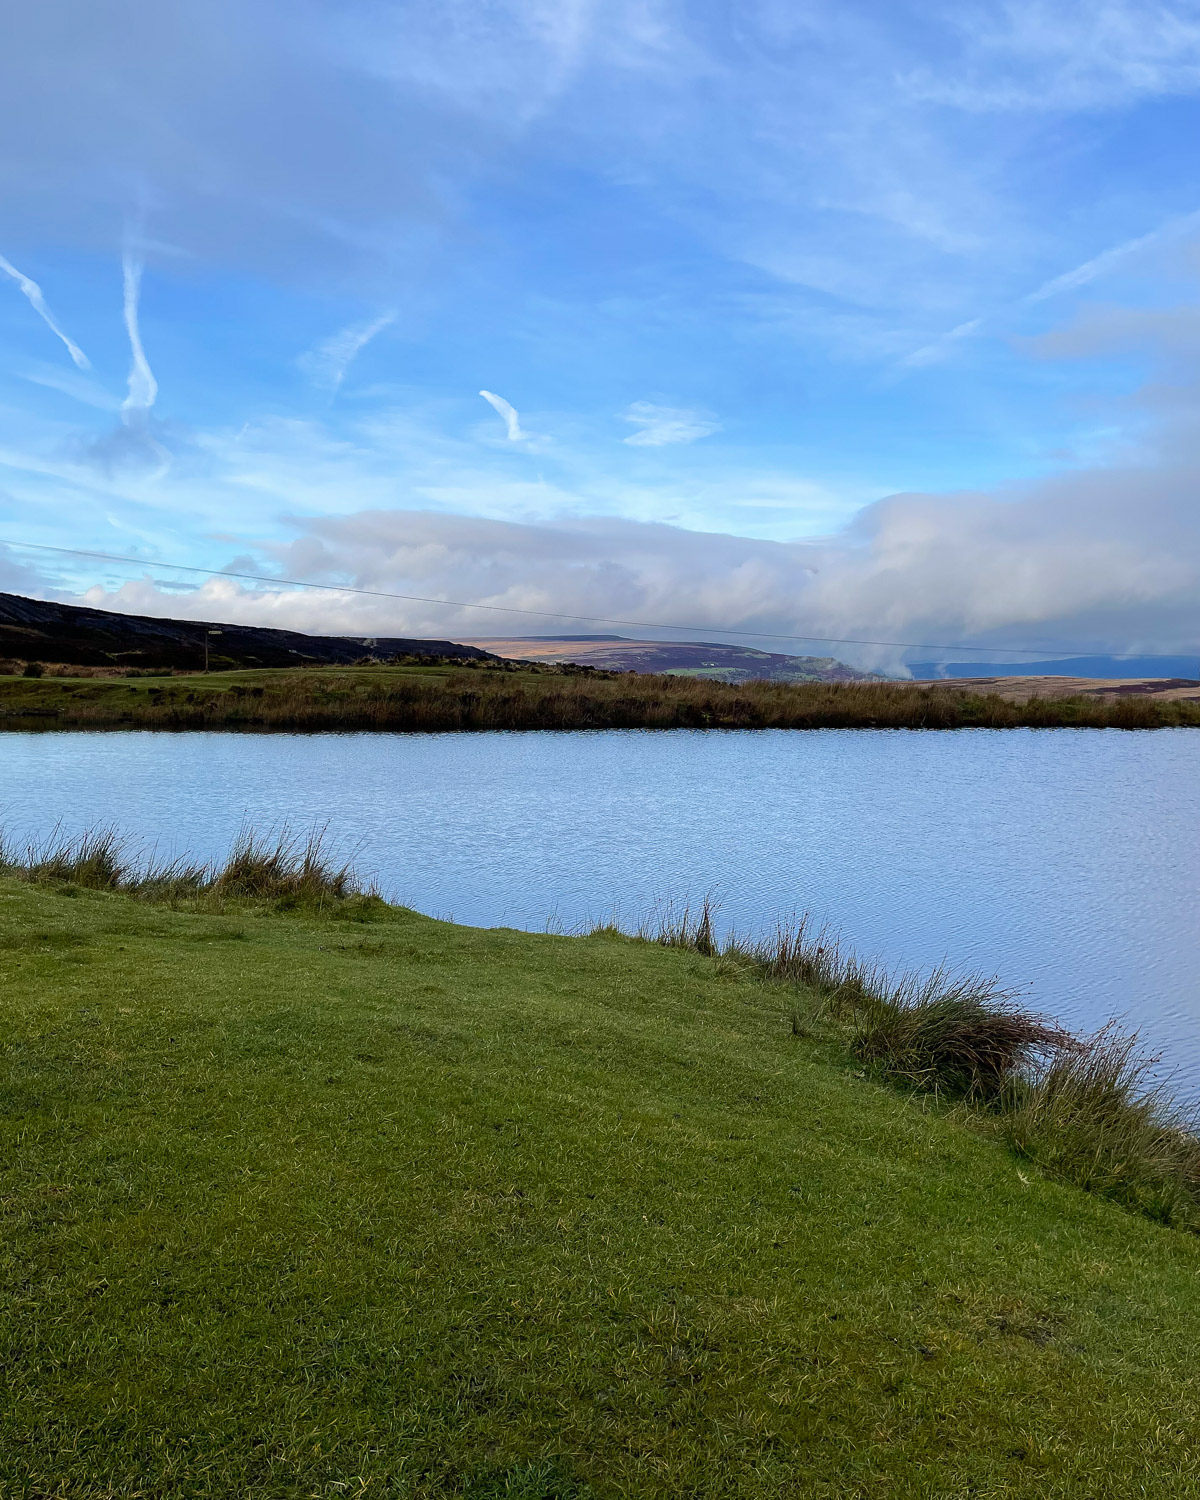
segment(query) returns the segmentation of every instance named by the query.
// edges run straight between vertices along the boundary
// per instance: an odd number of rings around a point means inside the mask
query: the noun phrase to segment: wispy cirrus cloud
[[[90,362],[79,347],[60,326],[50,311],[40,286],[0,254],[0,270],[13,279],[34,310],[52,332],[65,346],[72,360],[79,369],[90,369]]]
[[[905,367],[919,367],[931,364],[947,357],[957,343],[978,333],[984,326],[984,318],[975,318],[958,325],[940,337],[908,354],[900,363]]]
[[[819,562],[830,587],[917,628],[925,589],[955,600],[956,569],[1000,612],[1004,577],[987,573],[986,549],[1005,556],[1015,620],[1027,572],[1039,572],[1044,609],[1077,589],[1066,542],[1039,527],[1036,507],[989,495],[996,477],[1071,462],[1081,395],[1124,379],[1124,352],[1152,333],[1182,363],[1193,335],[1160,314],[1189,295],[1162,290],[1168,260],[1182,264],[1200,179],[1189,145],[1200,111],[1199,0],[702,0],[448,0],[444,5],[307,0],[285,29],[269,0],[174,0],[145,25],[144,0],[54,0],[11,10],[0,55],[0,192],[15,244],[55,244],[55,265],[76,278],[61,307],[99,300],[85,338],[101,369],[122,370],[121,323],[96,274],[131,195],[145,201],[156,241],[180,247],[186,262],[147,246],[155,320],[142,337],[140,259],[123,267],[129,374],[116,430],[98,436],[38,383],[67,392],[66,380],[18,377],[40,357],[43,329],[12,296],[4,329],[32,341],[1,379],[0,435],[29,528],[137,527],[204,553],[212,533],[279,539],[283,515],[428,509],[514,524],[513,565],[496,586],[520,594],[522,547],[554,549],[560,576],[574,544],[595,562],[587,587],[638,607],[701,605],[635,523],[656,526],[698,561],[713,619],[742,605],[719,581],[720,556],[743,558],[738,546],[688,540],[708,530],[779,543],[837,530],[849,510],[896,489],[925,497],[871,513],[875,527]],[[384,322],[363,309],[405,307],[404,383],[366,387],[353,405],[332,399]],[[1090,287],[1116,300],[1137,279],[1158,323],[1117,312],[1087,315],[1041,347],[1028,341]],[[1133,630],[1082,503],[1071,509],[1048,489],[1045,504],[1073,524],[1114,620]],[[1136,577],[1156,575],[1168,545],[1141,552],[1125,512],[1101,529]],[[767,596],[783,621],[790,588],[830,624],[839,611],[782,567]],[[296,328],[339,329],[300,357],[327,407],[296,399]],[[1044,370],[1029,355],[1091,348],[1111,366]],[[588,515],[630,527],[605,556],[572,521]],[[1118,475],[1091,471],[1091,492],[1155,490],[1168,480]],[[478,370],[506,386],[483,421],[474,391]],[[1118,436],[1147,419],[1131,402],[1104,410]],[[1000,533],[1005,516],[1026,527],[1030,553]],[[73,395],[105,405],[62,361]],[[680,393],[673,399],[623,406],[631,392]],[[948,605],[934,623],[984,626]],[[978,357],[947,371],[949,353],[970,347]],[[886,383],[898,360],[922,378]]]
[[[1022,300],[1027,304],[1032,304],[1073,291],[1101,279],[1141,254],[1173,240],[1178,241],[1193,237],[1200,229],[1200,209],[1188,214],[1173,216],[1146,233],[1121,241],[1065,272],[1053,277],[1030,293]]]
[[[396,321],[396,312],[388,310],[371,319],[350,324],[320,343],[313,349],[300,356],[297,363],[310,377],[316,385],[334,395],[341,386],[351,365],[367,345],[381,332]]]
[[[161,481],[171,466],[171,454],[159,439],[160,426],[153,413],[159,386],[145,352],[140,329],[140,304],[144,262],[129,242],[122,253],[122,314],[130,355],[126,393],[119,406],[119,425],[105,433],[92,436],[79,435],[69,447],[84,461],[110,477],[122,469],[153,469],[150,478]],[[104,406],[97,392],[72,388],[65,392],[96,406]]]
[[[1058,273],[1007,306],[964,322],[903,358],[901,366],[920,367],[947,358],[960,342],[995,328],[1006,316],[1079,290],[1128,267],[1130,263],[1170,244],[1184,242],[1200,233],[1200,210],[1184,215],[1174,215],[1148,232],[1120,241],[1064,272]]]
[[[905,84],[919,97],[971,111],[1033,111],[1111,108],[1136,100],[1188,93],[1200,86],[1200,9],[1193,0],[1005,0],[1001,3],[958,6],[946,14],[958,44],[940,70],[918,65],[905,74]]]
[[[122,260],[123,282],[123,316],[130,347],[131,361],[128,377],[128,390],[121,409],[126,425],[133,425],[148,414],[157,399],[158,385],[146,357],[140,334],[139,307],[144,263],[127,247]]]
[[[668,407],[642,401],[631,403],[622,414],[622,420],[635,426],[637,430],[623,439],[624,444],[637,447],[659,447],[677,444],[688,444],[719,431],[722,424],[709,414],[688,409]]]
[[[121,402],[100,385],[95,379],[83,374],[46,366],[38,366],[22,371],[22,378],[32,384],[57,391],[84,405],[107,412],[116,412],[120,410]]]

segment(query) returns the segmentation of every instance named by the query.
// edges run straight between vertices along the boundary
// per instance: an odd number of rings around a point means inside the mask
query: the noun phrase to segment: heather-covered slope
[[[312,636],[288,631],[211,622],[184,621],[137,616],[0,594],[0,658],[75,665],[198,669],[204,666],[206,636],[211,667],[280,667],[322,664],[349,664],[364,657],[427,656],[485,660],[489,654],[479,649],[441,640]]]
[[[630,639],[618,636],[472,638],[472,643],[509,659],[572,663],[608,670],[688,676],[732,683],[755,681],[790,682],[847,682],[880,680],[880,674],[859,671],[832,657],[772,653],[749,646],[710,642],[677,642]]]

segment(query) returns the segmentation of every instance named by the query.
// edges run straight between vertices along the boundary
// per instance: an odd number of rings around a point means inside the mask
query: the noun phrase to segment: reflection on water
[[[465,923],[568,927],[615,912],[632,919],[660,900],[718,892],[725,922],[749,931],[800,909],[832,922],[855,950],[892,964],[969,966],[1028,990],[1034,1003],[1075,1027],[1092,1027],[1115,1013],[1130,1018],[1200,1094],[1200,987],[1194,941],[1200,869],[1200,731],[603,732],[546,734],[308,735],[69,733],[0,735],[0,821],[17,836],[110,821],[163,852],[222,853],[247,817],[258,826],[323,822],[397,900]]]

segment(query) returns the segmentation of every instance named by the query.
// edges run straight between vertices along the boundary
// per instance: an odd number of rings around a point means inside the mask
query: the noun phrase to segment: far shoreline
[[[1114,692],[1110,684],[1058,684],[1048,679],[954,679],[937,682],[753,682],[730,684],[692,677],[603,671],[571,666],[441,662],[431,665],[366,663],[350,667],[261,668],[178,674],[139,669],[72,675],[69,666],[0,677],[0,731],[74,729],[351,731],[368,730],[401,732],[722,729],[850,729],[1083,728],[1152,729],[1200,726],[1200,686],[1176,681],[1156,692],[1139,679]]]

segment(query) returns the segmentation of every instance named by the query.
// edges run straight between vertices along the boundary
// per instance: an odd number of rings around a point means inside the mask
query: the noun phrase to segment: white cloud
[[[387,311],[373,319],[350,324],[299,357],[298,363],[318,386],[334,393],[339,389],[352,363],[372,339],[396,320],[395,311]]]
[[[76,366],[80,369],[86,369],[90,367],[87,357],[74,341],[64,332],[49,310],[40,286],[0,254],[0,270],[14,280],[34,310],[66,348]]]
[[[1075,475],[1000,494],[897,495],[867,507],[845,531],[823,542],[784,543],[597,516],[537,524],[412,510],[385,509],[297,520],[295,541],[259,547],[281,576],[457,602],[445,605],[324,593],[256,591],[219,578],[187,597],[147,579],[88,596],[109,607],[355,634],[411,634],[447,637],[597,628],[597,620],[623,621],[640,631],[656,623],[668,636],[688,626],[718,639],[725,630],[757,631],[799,651],[831,637],[937,645],[968,641],[998,651],[1031,645],[1053,653],[1193,650],[1200,632],[1200,519],[1193,502],[1200,470],[1195,466]],[[838,645],[832,653],[868,665],[899,666],[906,652],[882,647]]]
[[[690,410],[665,407],[646,402],[634,402],[622,413],[622,420],[635,425],[638,430],[622,440],[628,445],[654,447],[692,442],[721,430],[721,423],[708,415]]]
[[[900,494],[870,503],[838,530],[836,501],[798,477],[706,468],[701,502],[688,509],[669,486],[624,486],[564,451],[554,483],[477,465],[478,445],[440,435],[421,413],[362,419],[335,434],[321,423],[277,420],[230,433],[198,434],[181,449],[166,511],[122,476],[88,477],[86,493],[75,494],[80,472],[61,460],[13,481],[8,508],[33,526],[48,505],[62,518],[113,511],[145,537],[171,537],[186,516],[199,528],[188,547],[164,540],[166,556],[214,558],[214,533],[231,533],[229,551],[258,555],[265,573],[459,602],[441,605],[301,591],[273,593],[218,579],[191,593],[150,580],[111,585],[88,597],[116,608],[358,634],[464,636],[543,629],[583,630],[599,619],[659,623],[668,635],[687,625],[713,637],[735,628],[819,646],[824,637],[986,645],[997,652],[1035,645],[1050,653],[1185,651],[1200,639],[1200,447],[1193,428],[1194,391],[1149,387],[1141,400],[1158,425],[1157,457],[1136,466],[1096,468],[990,493]],[[1194,357],[1195,323],[1167,310],[1107,310],[1067,326],[1036,352],[1061,357],[1087,353],[1098,345],[1156,338],[1172,357]],[[904,651],[846,645],[832,651],[864,665],[897,666]],[[824,523],[824,541],[786,540]],[[760,536],[742,535],[743,518],[760,522]],[[290,514],[285,542],[278,540],[280,514]]]
[[[1200,226],[1200,210],[1189,214],[1173,216],[1147,233],[1119,242],[1065,272],[1057,274],[1008,306],[959,324],[945,334],[912,352],[900,362],[902,366],[918,367],[934,363],[949,356],[958,343],[996,325],[1002,315],[1068,294],[1092,283],[1101,281],[1151,252],[1173,242],[1187,240]]]
[[[504,420],[508,441],[519,442],[528,436],[520,427],[519,413],[505,398],[485,390],[480,390],[479,394]]]
[[[149,412],[157,399],[158,385],[147,360],[141,340],[139,322],[139,305],[143,263],[127,248],[123,256],[123,314],[131,351],[131,363],[128,379],[128,392],[121,409],[123,418],[128,425]]]
[[[33,384],[55,390],[83,404],[96,409],[115,413],[119,411],[121,403],[94,380],[85,375],[48,366],[40,366],[23,371],[23,378]]]
[[[1115,107],[1139,100],[1193,92],[1200,88],[1200,7],[1192,0],[1000,0],[956,6],[945,13],[960,42],[957,57],[938,68],[914,67],[905,80],[915,96],[973,111],[1009,110],[1034,111]]]

